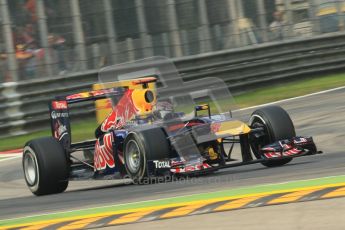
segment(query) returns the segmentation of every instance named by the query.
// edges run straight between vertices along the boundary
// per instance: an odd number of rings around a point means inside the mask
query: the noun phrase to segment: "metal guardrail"
[[[188,81],[205,77],[218,77],[227,83],[232,93],[238,94],[250,89],[275,81],[286,81],[306,76],[345,69],[345,34],[334,34],[317,37],[284,42],[258,45],[251,47],[197,55],[173,59],[184,81]],[[13,136],[44,129],[49,127],[48,101],[56,95],[67,94],[91,89],[92,84],[98,81],[98,70],[81,73],[76,73],[72,75],[47,79],[41,79],[19,83],[5,83],[0,86],[0,137]],[[94,107],[91,103],[82,106],[70,115],[89,115],[94,113]]]

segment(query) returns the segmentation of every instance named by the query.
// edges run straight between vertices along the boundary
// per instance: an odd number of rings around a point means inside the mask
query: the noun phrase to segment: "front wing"
[[[271,144],[262,147],[260,151],[261,159],[233,163],[219,164],[210,164],[204,161],[192,164],[188,164],[182,157],[171,159],[167,159],[153,160],[148,162],[148,167],[149,175],[156,176],[160,176],[169,174],[188,174],[203,173],[217,170],[225,168],[235,167],[252,164],[261,163],[269,161],[290,158],[294,158],[308,155],[312,155],[322,153],[321,151],[317,151],[317,149],[312,137],[304,137],[298,136],[290,139],[283,140],[277,141]]]

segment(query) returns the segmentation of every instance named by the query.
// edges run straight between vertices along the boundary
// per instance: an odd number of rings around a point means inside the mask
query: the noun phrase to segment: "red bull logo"
[[[101,145],[99,140],[96,141],[94,159],[94,163],[95,171],[98,170],[103,170],[107,168],[107,167],[111,168],[115,168],[115,164],[113,154],[113,145],[112,147],[113,141],[113,137],[112,133],[107,133],[109,134],[106,134],[102,137],[103,141]]]
[[[102,124],[101,129],[103,132],[107,132],[111,129],[118,129],[122,127],[127,123],[125,122],[132,120],[135,116],[138,110],[136,108],[133,103],[132,98],[132,94],[133,90],[127,90],[116,106]]]

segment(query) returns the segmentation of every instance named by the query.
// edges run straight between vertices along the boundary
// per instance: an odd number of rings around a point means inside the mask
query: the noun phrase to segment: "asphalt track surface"
[[[227,169],[219,171],[207,176],[194,178],[189,180],[179,181],[149,185],[127,185],[117,181],[95,181],[71,182],[67,191],[61,194],[39,197],[35,197],[30,193],[25,184],[21,167],[21,160],[17,159],[0,162],[0,219],[19,217],[68,210],[76,210],[81,208],[148,200],[177,196],[223,190],[231,188],[268,183],[275,183],[328,176],[343,175],[345,171],[345,155],[344,151],[345,123],[345,88],[334,91],[279,103],[284,108],[288,111],[295,124],[297,135],[312,135],[318,147],[324,154],[308,157],[296,158],[286,166],[275,168],[266,168],[259,164]],[[253,109],[237,112],[236,117],[241,116],[244,121],[248,120]]]

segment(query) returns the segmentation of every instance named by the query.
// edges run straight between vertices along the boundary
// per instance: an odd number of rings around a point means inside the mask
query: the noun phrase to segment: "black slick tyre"
[[[124,145],[124,158],[125,166],[127,173],[135,183],[142,183],[148,179],[147,162],[148,160],[164,159],[169,157],[169,143],[166,137],[166,135],[162,128],[158,127],[137,131],[133,131],[128,134],[125,140]]]
[[[274,142],[278,140],[289,139],[296,136],[295,129],[292,121],[290,117],[286,111],[282,108],[278,106],[270,106],[258,109],[252,113],[249,124],[251,128],[264,127],[265,137],[260,140],[260,143],[252,143],[251,146],[255,156],[260,159],[260,155],[258,152],[260,147]],[[290,162],[293,158],[283,158],[285,159],[270,160],[262,163],[264,166],[271,167],[281,166],[286,164]]]
[[[22,162],[25,180],[27,185],[33,194],[37,195],[37,196],[64,192],[68,185],[69,168],[68,165],[64,150],[59,142],[52,137],[41,138],[32,140],[25,144],[23,151],[23,158]]]

